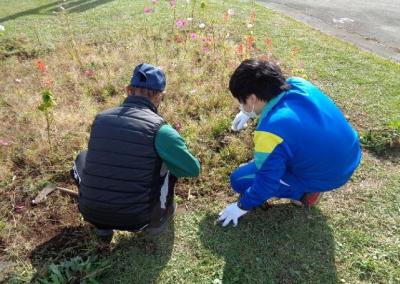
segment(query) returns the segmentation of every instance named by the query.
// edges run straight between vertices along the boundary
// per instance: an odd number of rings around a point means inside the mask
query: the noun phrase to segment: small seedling
[[[46,127],[48,142],[51,149],[51,124],[53,120],[53,113],[52,111],[54,106],[56,105],[53,93],[52,94],[51,90],[46,88],[42,90],[41,95],[42,97],[42,101],[38,108],[44,115],[46,120]]]

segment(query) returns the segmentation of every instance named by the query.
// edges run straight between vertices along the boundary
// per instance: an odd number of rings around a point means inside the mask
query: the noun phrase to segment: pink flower
[[[157,4],[158,0],[152,0],[152,4],[155,5]]]
[[[178,131],[180,131],[182,128],[182,124],[179,122],[177,122],[173,124],[173,127]]]
[[[0,140],[0,146],[8,146],[9,144],[9,142],[5,140],[1,139]]]
[[[153,9],[149,7],[145,7],[144,9],[144,13],[152,13],[153,11]]]
[[[94,71],[90,69],[86,69],[84,72],[84,74],[85,76],[90,78],[91,77],[92,77],[94,72],[92,72]]]
[[[202,50],[203,50],[204,53],[209,53],[210,51],[210,50],[207,46],[203,46]]]
[[[53,87],[54,83],[51,79],[47,79],[49,80],[45,80],[44,83],[45,84],[47,88],[51,89]]]
[[[191,33],[191,35],[190,35],[193,40],[197,39],[198,37],[199,36],[195,33]]]
[[[185,19],[179,19],[176,21],[176,25],[178,28],[182,28],[186,26],[187,22]]]
[[[176,0],[170,0],[170,4],[172,8],[175,8],[176,6]]]

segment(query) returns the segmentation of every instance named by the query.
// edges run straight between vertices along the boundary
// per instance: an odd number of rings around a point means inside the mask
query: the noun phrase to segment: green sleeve
[[[159,130],[156,135],[155,142],[155,147],[157,152],[172,174],[177,177],[191,177],[198,176],[200,172],[200,164],[198,160],[191,154],[186,145],[183,139],[180,135],[171,125],[165,124]]]

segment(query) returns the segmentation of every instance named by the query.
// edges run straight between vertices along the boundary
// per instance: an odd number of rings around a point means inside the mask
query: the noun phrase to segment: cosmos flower
[[[178,19],[176,22],[176,26],[179,28],[183,28],[187,25],[187,21],[184,19]]]

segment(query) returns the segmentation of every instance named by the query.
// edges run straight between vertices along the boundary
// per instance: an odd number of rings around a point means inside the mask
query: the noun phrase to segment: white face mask
[[[253,107],[251,112],[248,112],[244,110],[244,105],[242,104],[240,104],[240,109],[242,112],[243,113],[250,118],[256,118],[257,116],[258,115],[254,112],[255,106],[253,103]]]

